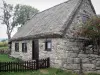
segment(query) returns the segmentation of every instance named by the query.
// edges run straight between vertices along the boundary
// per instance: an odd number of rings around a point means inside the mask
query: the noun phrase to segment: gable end
[[[65,23],[65,24],[62,29],[63,34],[63,38],[65,36],[68,30],[69,30],[72,23],[74,19],[77,14],[82,8],[82,6],[86,1],[89,2],[88,6],[90,6],[91,11],[92,9],[91,14],[93,14],[89,16],[94,16],[95,15],[96,17],[96,14],[93,6],[91,2],[91,0],[80,0],[76,7],[76,8],[72,13],[72,14],[69,18]],[[87,15],[86,13],[85,15]],[[83,11],[84,11],[84,10],[83,9]],[[90,13],[90,12],[89,11],[89,13]],[[82,20],[81,19],[81,21],[82,21]]]

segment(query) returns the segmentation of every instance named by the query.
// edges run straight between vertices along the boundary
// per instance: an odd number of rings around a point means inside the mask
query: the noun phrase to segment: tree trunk
[[[7,30],[8,42],[9,42],[11,38],[11,34],[10,30],[9,23],[7,23]]]
[[[7,34],[8,38],[8,50],[10,51],[9,56],[11,54],[11,50],[10,45],[12,44],[9,44],[10,43],[11,35],[11,34],[7,28]]]
[[[11,34],[10,33],[6,34],[8,35],[8,42],[9,42],[11,38]]]

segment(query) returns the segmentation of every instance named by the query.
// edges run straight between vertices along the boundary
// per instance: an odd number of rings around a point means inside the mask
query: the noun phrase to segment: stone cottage
[[[31,60],[45,58],[50,57],[50,59],[51,67],[67,69],[68,70],[73,70],[78,71],[79,69],[79,59],[82,58],[83,66],[84,71],[94,71],[99,72],[100,67],[98,67],[98,65],[100,62],[100,57],[97,55],[90,53],[92,54],[86,54],[82,53],[81,47],[82,45],[81,41],[86,40],[82,38],[75,38],[77,37],[73,34],[79,29],[80,25],[80,23],[82,23],[86,22],[86,20],[96,15],[94,8],[91,2],[91,0],[70,0],[63,3],[57,5],[41,12],[36,15],[23,26],[19,29],[17,33],[14,35],[10,41],[11,43],[11,56],[25,60]]]

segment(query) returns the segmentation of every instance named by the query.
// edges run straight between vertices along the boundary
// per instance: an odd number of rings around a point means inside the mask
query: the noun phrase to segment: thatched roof
[[[35,38],[50,37],[62,37],[64,32],[67,28],[69,24],[71,19],[74,17],[76,12],[79,8],[82,3],[83,0],[69,0],[69,1],[62,3],[53,7],[48,9],[41,12],[36,15],[28,22],[14,35],[11,40],[18,40],[31,39]]]

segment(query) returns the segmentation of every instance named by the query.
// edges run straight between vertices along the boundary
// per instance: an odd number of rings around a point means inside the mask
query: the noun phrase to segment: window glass
[[[51,51],[52,48],[52,44],[51,40],[46,40],[45,45],[45,50],[47,51]]]
[[[27,52],[27,43],[22,43],[22,52]]]
[[[91,18],[87,15],[85,14],[83,14],[81,15],[82,19],[82,22],[85,23]]]
[[[51,42],[48,42],[47,45],[48,49],[52,48],[51,47]]]
[[[19,52],[19,43],[15,43],[15,51],[18,52]]]

